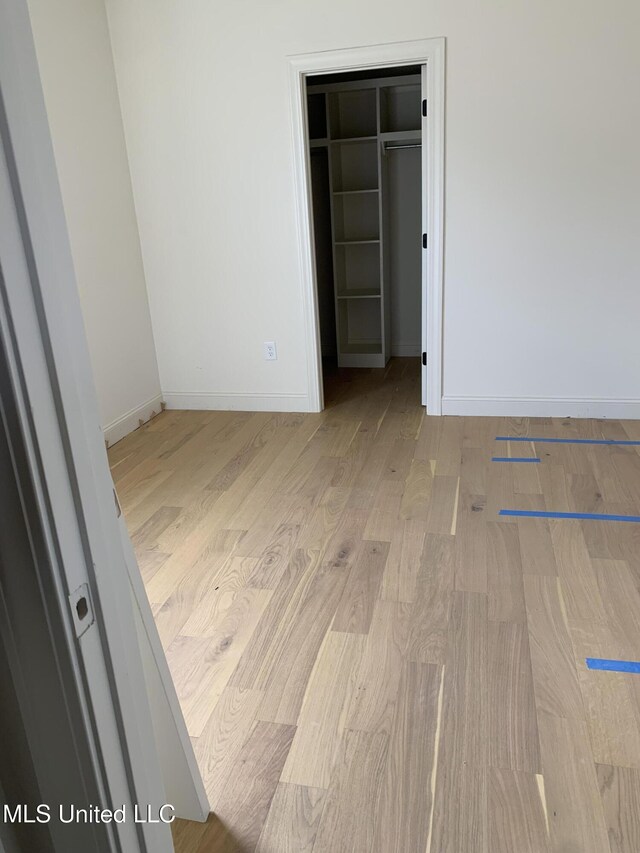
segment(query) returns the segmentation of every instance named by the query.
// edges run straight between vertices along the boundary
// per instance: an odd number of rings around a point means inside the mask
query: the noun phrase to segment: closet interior
[[[338,367],[384,368],[391,356],[419,357],[421,353],[421,186],[422,182],[421,131],[422,106],[420,66],[307,78],[307,100],[317,284],[323,363],[337,362]]]

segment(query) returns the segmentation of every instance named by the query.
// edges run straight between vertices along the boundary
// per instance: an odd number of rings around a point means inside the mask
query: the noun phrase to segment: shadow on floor
[[[421,367],[419,358],[395,357],[390,360],[385,368],[339,368],[335,358],[323,358],[322,364],[325,408],[327,409],[350,403],[375,394],[376,392],[384,389],[383,393],[389,390],[388,380],[409,382],[419,377]],[[415,400],[416,404],[420,403],[419,395]]]

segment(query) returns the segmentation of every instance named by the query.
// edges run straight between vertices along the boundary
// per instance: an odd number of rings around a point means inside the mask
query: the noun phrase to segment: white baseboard
[[[509,417],[557,417],[620,419],[640,419],[640,399],[590,398],[497,397],[453,396],[444,396],[442,400],[442,415]]]
[[[158,395],[127,412],[103,428],[104,437],[108,444],[110,446],[120,440],[133,431],[138,428],[140,419],[147,423],[153,413],[157,414],[161,411],[162,395]]]
[[[391,357],[419,357],[421,354],[421,343],[397,343],[391,342]]]
[[[304,394],[268,394],[263,393],[255,394],[203,392],[165,392],[164,399],[167,409],[205,410],[220,411],[262,411],[285,412],[311,412],[308,396]]]

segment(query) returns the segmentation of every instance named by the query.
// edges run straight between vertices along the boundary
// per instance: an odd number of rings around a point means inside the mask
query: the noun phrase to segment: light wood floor
[[[499,508],[640,514],[640,447],[564,444],[498,444],[496,434],[640,439],[640,422],[533,419],[426,418],[419,404],[419,367],[410,360],[393,360],[386,371],[351,371],[327,380],[328,408],[321,414],[166,412],[109,450],[113,473],[214,813],[208,825],[181,823],[174,828],[178,851],[288,853],[638,853],[640,849],[640,676],[586,670],[585,656],[640,660],[640,524],[499,517]],[[537,455],[541,464],[495,463],[492,455]]]

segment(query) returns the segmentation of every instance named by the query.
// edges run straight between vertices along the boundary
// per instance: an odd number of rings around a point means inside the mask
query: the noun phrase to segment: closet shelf
[[[349,137],[339,138],[333,138],[329,140],[331,144],[348,144],[364,142],[375,142],[378,138],[376,134],[372,136]]]
[[[371,188],[369,189],[340,190],[333,191],[333,194],[339,196],[361,194],[371,194],[380,192],[378,188]]]
[[[337,293],[337,297],[339,300],[348,299],[380,299],[382,295],[380,291],[362,289],[361,291],[356,291]]]
[[[414,130],[396,131],[382,132],[379,137],[381,142],[421,142],[421,131],[419,127]]]
[[[354,245],[377,244],[381,243],[379,239],[361,239],[357,240],[347,240],[335,241],[335,245]]]

